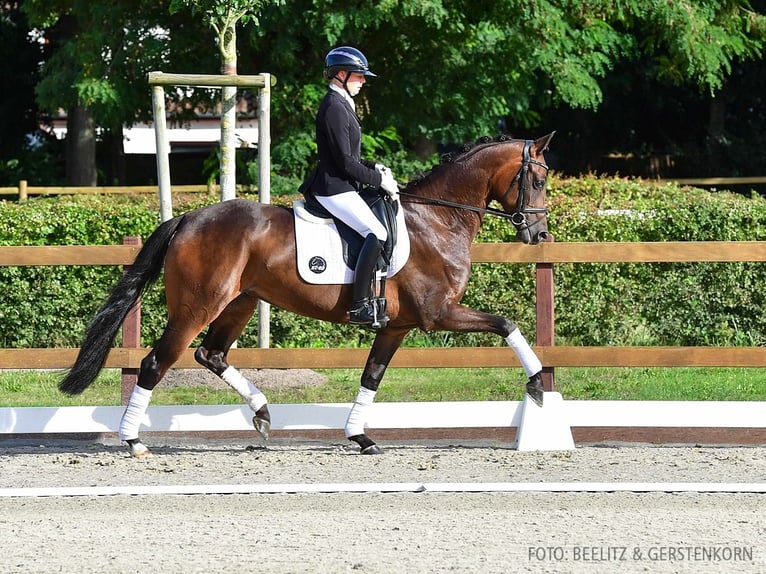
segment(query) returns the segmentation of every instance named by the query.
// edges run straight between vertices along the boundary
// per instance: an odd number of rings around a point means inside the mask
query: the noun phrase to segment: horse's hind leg
[[[170,322],[150,353],[142,360],[137,383],[130,397],[119,426],[119,438],[128,444],[131,456],[138,458],[148,456],[151,452],[139,439],[139,429],[141,421],[149,405],[153,390],[168,370],[188,347],[204,325],[189,324],[180,329]]]
[[[200,346],[195,353],[195,360],[218,376],[239,393],[254,413],[253,422],[255,428],[264,438],[268,438],[270,427],[270,416],[265,395],[236,369],[227,362],[227,354],[229,349],[248,323],[254,312],[259,299],[243,292],[235,300],[231,302],[210,326]]]

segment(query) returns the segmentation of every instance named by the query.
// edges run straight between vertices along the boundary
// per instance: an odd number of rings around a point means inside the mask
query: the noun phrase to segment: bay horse
[[[62,392],[73,395],[83,392],[101,371],[123,320],[148,286],[157,281],[163,269],[168,316],[167,324],[157,343],[142,361],[137,381],[120,423],[119,436],[126,443],[133,458],[150,454],[137,432],[156,385],[207,325],[208,329],[194,358],[234,388],[252,409],[255,429],[267,439],[271,422],[266,396],[227,361],[227,352],[244,329],[261,300],[302,315],[336,323],[347,323],[351,285],[312,285],[300,278],[296,268],[295,226],[293,209],[237,199],[195,209],[158,225],[88,327],[76,361],[58,385]],[[548,239],[546,199],[547,168],[543,155],[555,132],[535,140],[485,137],[401,189],[400,197],[410,241],[410,258],[401,270],[386,282],[388,324],[376,333],[345,427],[345,436],[358,445],[362,454],[378,454],[383,451],[365,432],[366,415],[389,363],[411,329],[496,333],[514,349],[529,379],[525,388],[531,398],[542,405],[541,362],[515,324],[506,318],[460,305],[471,272],[470,246],[487,212],[506,216],[514,226],[517,240],[531,245]],[[493,200],[502,205],[502,211],[488,207]]]

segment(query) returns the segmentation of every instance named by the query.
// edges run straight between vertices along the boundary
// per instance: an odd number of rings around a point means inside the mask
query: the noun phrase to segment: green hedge
[[[766,340],[764,305],[765,266],[756,263],[696,264],[614,264],[562,264],[555,267],[556,335],[558,344],[594,345],[762,345]],[[633,179],[587,177],[570,179],[552,178],[549,185],[550,229],[558,241],[709,241],[766,240],[766,200]],[[0,348],[79,346],[83,331],[121,272],[117,267],[0,267],[3,295],[0,301]],[[23,204],[0,202],[0,245],[120,244],[124,236],[148,236],[158,223],[158,204],[155,196],[34,198]],[[532,338],[535,329],[533,264],[476,264],[464,302],[474,307],[509,316]],[[355,327],[333,325],[297,316],[276,308],[272,312],[272,345],[281,347],[368,346],[373,334]],[[491,335],[412,332],[405,344],[413,346],[450,346],[499,345],[503,342]],[[160,285],[145,295],[142,310],[143,343],[150,346],[160,333],[167,317]],[[513,231],[506,221],[487,216],[477,241],[513,241]],[[216,200],[209,196],[176,198],[175,211],[182,212]],[[240,339],[240,346],[257,346],[257,327],[255,318]],[[283,197],[276,201],[289,203],[291,198]]]

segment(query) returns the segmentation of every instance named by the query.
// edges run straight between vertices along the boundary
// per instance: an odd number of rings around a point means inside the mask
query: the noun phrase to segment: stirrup
[[[352,324],[368,326],[375,330],[379,330],[385,328],[389,320],[385,313],[386,307],[386,299],[378,298],[373,300],[368,299],[357,302],[355,302],[349,312],[349,322]]]

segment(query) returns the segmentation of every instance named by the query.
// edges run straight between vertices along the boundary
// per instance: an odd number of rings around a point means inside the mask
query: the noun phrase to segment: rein
[[[526,139],[523,151],[522,165],[510,183],[501,199],[505,198],[510,192],[514,184],[519,183],[519,190],[515,210],[511,213],[491,208],[482,208],[435,198],[429,198],[402,191],[398,192],[400,196],[416,200],[420,203],[436,205],[461,209],[481,214],[487,214],[497,216],[511,221],[515,227],[520,228],[526,223],[526,214],[548,213],[546,206],[541,208],[525,206],[528,189],[526,185],[526,178],[530,164],[538,165],[548,171],[548,166],[541,162],[531,158],[529,151],[531,146],[535,141]]]
[[[515,213],[511,214],[503,211],[491,208],[482,208],[435,198],[427,198],[406,192],[400,191],[399,196],[419,200],[418,203],[443,206],[461,209],[477,213],[494,215],[512,221]]]

